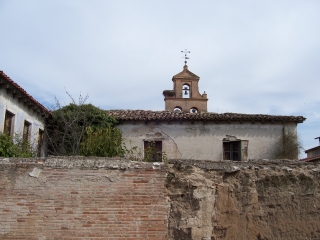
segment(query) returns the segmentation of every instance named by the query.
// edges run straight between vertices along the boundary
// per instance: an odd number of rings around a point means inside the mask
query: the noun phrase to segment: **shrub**
[[[105,157],[124,156],[124,149],[122,146],[122,134],[120,130],[111,126],[108,126],[104,128],[99,128],[95,130],[91,127],[86,128],[86,134],[83,139],[81,143],[80,154],[86,156],[96,156]]]
[[[30,144],[30,143],[24,140],[16,134],[13,138],[4,134],[0,134],[0,156],[3,157],[20,157],[24,158],[35,157],[36,153]]]

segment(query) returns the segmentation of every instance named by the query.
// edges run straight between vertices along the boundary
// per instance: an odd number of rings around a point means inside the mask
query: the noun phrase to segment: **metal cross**
[[[185,54],[185,56],[182,58],[185,58],[185,62],[184,60],[185,66],[187,63],[187,59],[189,59],[189,56],[188,58],[187,54],[191,52],[186,50],[188,49],[183,50],[185,51],[180,51]]]

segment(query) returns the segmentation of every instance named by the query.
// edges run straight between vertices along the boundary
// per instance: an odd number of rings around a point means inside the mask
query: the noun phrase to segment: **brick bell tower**
[[[174,85],[174,90],[164,90],[163,92],[165,104],[165,110],[188,112],[194,113],[201,112],[207,112],[207,95],[204,91],[203,95],[199,93],[198,83],[201,78],[196,75],[188,70],[187,62],[188,56],[187,58],[187,53],[191,53],[186,50],[181,52],[185,53],[185,64],[183,68],[183,71],[173,76],[172,80]]]

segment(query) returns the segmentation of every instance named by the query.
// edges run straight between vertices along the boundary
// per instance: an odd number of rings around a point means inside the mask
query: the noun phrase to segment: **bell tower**
[[[190,52],[187,51],[181,51],[185,53],[185,64],[183,68],[183,71],[173,76],[172,80],[174,88],[173,90],[164,90],[163,92],[165,104],[165,110],[171,110],[171,111],[175,110],[185,112],[197,113],[198,112],[207,112],[207,95],[204,91],[203,95],[199,93],[198,83],[201,78],[196,75],[188,70],[187,61],[188,58],[186,54]]]

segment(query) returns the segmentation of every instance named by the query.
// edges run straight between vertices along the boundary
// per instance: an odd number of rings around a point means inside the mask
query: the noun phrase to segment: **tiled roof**
[[[31,104],[35,106],[39,110],[38,112],[42,115],[51,115],[51,112],[36,100],[30,95],[21,87],[16,83],[2,71],[0,69],[0,88],[7,89],[7,91],[12,91],[13,95],[14,96],[19,94],[18,98],[24,98],[28,99]]]
[[[174,120],[184,120],[221,121],[228,121],[226,122],[235,121],[250,121],[273,122],[277,121],[286,122],[291,122],[302,123],[306,119],[302,116],[284,116],[274,115],[252,114],[224,113],[220,114],[211,112],[199,113],[188,113],[177,111],[161,111],[139,110],[107,110],[107,114],[114,117],[119,120],[138,120],[142,121],[155,120],[163,121]]]
[[[300,160],[300,161],[307,162],[312,162],[320,160],[320,155],[312,157],[301,159]]]
[[[320,149],[320,146],[315,147],[310,149],[305,150],[305,153],[307,153],[311,151],[313,151],[319,149]]]

